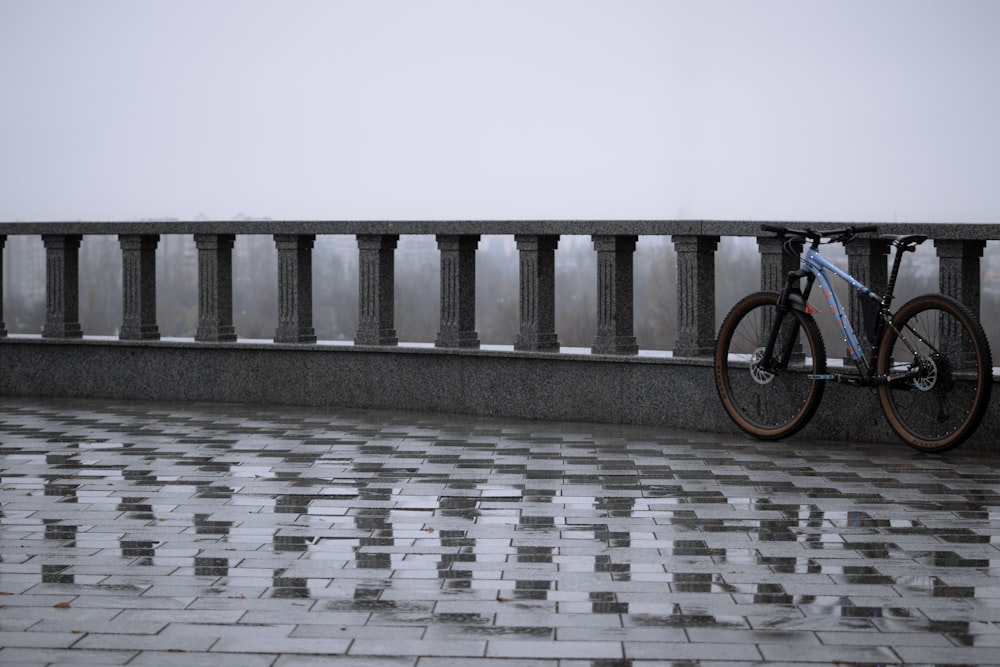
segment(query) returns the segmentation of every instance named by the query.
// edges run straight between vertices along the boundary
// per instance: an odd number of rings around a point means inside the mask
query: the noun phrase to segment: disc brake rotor
[[[762,385],[769,384],[774,377],[774,374],[764,370],[759,366],[759,362],[764,352],[764,348],[762,347],[754,351],[753,355],[751,356],[749,368],[751,376],[756,383]]]
[[[933,357],[921,356],[913,361],[911,368],[915,370],[919,369],[920,374],[912,380],[914,389],[925,392],[929,391],[935,387],[938,381],[939,375],[939,371],[938,366]]]

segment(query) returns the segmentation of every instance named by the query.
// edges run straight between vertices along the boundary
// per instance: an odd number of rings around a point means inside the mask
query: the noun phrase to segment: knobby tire
[[[811,379],[807,376],[825,374],[827,370],[825,346],[814,318],[810,314],[790,309],[782,322],[782,331],[774,351],[774,357],[779,359],[794,326],[798,331],[791,345],[801,345],[801,350],[796,349],[788,368],[771,374],[761,371],[754,363],[767,343],[771,323],[776,319],[779,294],[772,292],[759,292],[745,297],[734,306],[721,324],[714,360],[717,387],[724,409],[742,431],[760,440],[777,440],[790,436],[805,426],[814,414],[821,400],[825,384],[822,380]]]
[[[992,385],[992,360],[988,340],[980,323],[963,303],[944,295],[932,294],[917,297],[903,305],[892,318],[880,347],[877,371],[881,375],[904,372],[913,368],[922,368],[921,377],[883,384],[879,388],[880,400],[887,419],[898,436],[913,448],[929,452],[942,452],[958,446],[973,433],[981,421],[989,403]],[[915,356],[909,345],[916,349]]]

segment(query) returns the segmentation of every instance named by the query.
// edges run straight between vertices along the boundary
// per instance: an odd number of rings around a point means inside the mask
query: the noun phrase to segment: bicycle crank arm
[[[920,371],[909,371],[905,372],[885,375],[874,378],[874,385],[889,384],[895,382],[907,380],[912,380],[921,377]]]

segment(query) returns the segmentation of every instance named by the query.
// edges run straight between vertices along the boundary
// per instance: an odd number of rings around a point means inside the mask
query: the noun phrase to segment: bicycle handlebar
[[[796,236],[816,241],[824,238],[828,238],[835,242],[849,242],[856,234],[876,232],[878,227],[874,225],[859,225],[838,229],[819,231],[808,229],[793,229],[778,225],[763,224],[761,227],[762,231],[776,233],[779,237],[787,235]]]

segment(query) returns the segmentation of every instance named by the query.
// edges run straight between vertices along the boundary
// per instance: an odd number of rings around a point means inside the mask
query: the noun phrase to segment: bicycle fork
[[[778,298],[775,319],[771,324],[768,339],[758,361],[758,369],[771,374],[787,368],[793,354],[800,327],[797,319],[793,317],[790,325],[787,329],[784,343],[780,348],[780,356],[775,360],[774,350],[782,333],[782,325],[789,311],[793,309],[808,313],[808,296],[815,278],[809,271],[799,269],[788,273],[785,286]],[[805,277],[807,281],[805,291],[800,288],[799,283]]]

